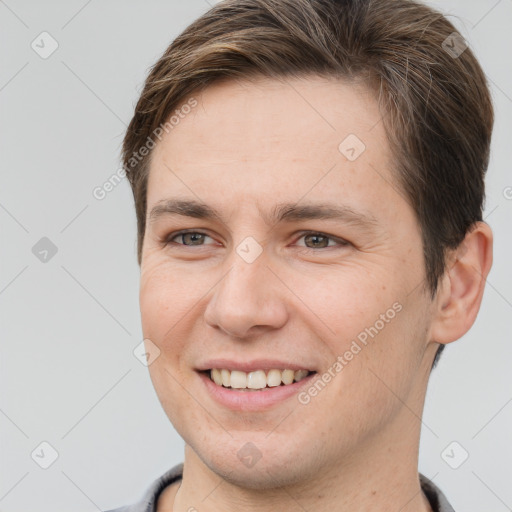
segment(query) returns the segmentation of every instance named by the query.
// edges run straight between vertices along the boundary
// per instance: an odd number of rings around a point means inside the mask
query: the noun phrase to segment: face
[[[397,442],[419,428],[417,416],[411,410],[420,410],[433,354],[429,341],[430,303],[423,286],[425,275],[419,226],[394,177],[392,159],[375,97],[363,87],[334,80],[311,78],[283,82],[266,79],[250,82],[225,81],[211,86],[196,97],[197,103],[154,149],[148,183],[147,224],[142,253],[140,299],[143,332],[149,352],[160,353],[149,368],[154,387],[168,418],[205,467],[233,482],[256,488],[295,483],[355,462],[366,453],[377,453],[383,443]]]

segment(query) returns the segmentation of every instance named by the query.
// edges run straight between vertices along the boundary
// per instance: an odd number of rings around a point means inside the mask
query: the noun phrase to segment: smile
[[[211,380],[218,386],[230,389],[245,391],[254,391],[281,386],[286,386],[302,380],[314,372],[304,369],[296,370],[286,369],[282,370],[278,369],[271,369],[267,371],[261,370],[246,372],[237,370],[219,369],[215,368],[210,370],[208,374]]]

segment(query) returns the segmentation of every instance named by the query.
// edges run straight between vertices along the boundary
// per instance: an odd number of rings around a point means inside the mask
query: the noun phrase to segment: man
[[[142,502],[118,511],[259,511],[266,510],[447,512],[453,510],[442,492],[418,472],[418,449],[423,406],[429,375],[443,347],[466,333],[475,320],[492,260],[492,232],[481,216],[493,118],[492,106],[483,72],[462,38],[442,15],[422,5],[405,0],[225,0],[203,15],[176,39],[150,72],[124,141],[123,160],[134,194],[138,223],[138,255],[141,268],[140,307],[150,375],[164,411],[185,442],[184,465],[172,468],[149,488]]]

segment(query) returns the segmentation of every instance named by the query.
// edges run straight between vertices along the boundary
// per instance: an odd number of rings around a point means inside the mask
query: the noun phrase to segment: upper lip
[[[294,363],[285,360],[267,359],[255,359],[248,361],[237,361],[230,359],[217,358],[215,359],[207,360],[195,368],[199,371],[202,371],[214,369],[224,369],[248,372],[259,370],[267,371],[273,369],[279,369],[283,370],[287,369],[294,370],[302,370],[315,371],[307,364]]]

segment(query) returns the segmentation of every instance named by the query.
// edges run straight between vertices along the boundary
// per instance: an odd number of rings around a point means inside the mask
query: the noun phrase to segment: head
[[[257,0],[224,0],[193,23],[171,44],[149,74],[124,140],[123,161],[134,194],[138,228],[138,259],[141,266],[141,310],[144,336],[161,351],[149,369],[162,406],[180,434],[206,465],[226,477],[240,461],[239,450],[247,445],[261,454],[263,463],[241,469],[252,477],[255,486],[269,485],[285,462],[297,469],[281,479],[285,483],[344,459],[347,463],[384,436],[393,439],[397,426],[417,422],[406,403],[421,408],[429,373],[445,344],[461,337],[471,327],[482,299],[483,283],[491,265],[491,233],[482,220],[485,175],[494,116],[485,77],[470,49],[461,47],[454,28],[442,15],[425,6],[410,1]],[[206,395],[203,370],[213,361],[266,361],[277,358],[313,372],[300,398],[255,411],[250,407],[236,413]],[[336,218],[319,211],[318,204],[341,210]],[[193,234],[184,240],[177,232],[187,229]]]

